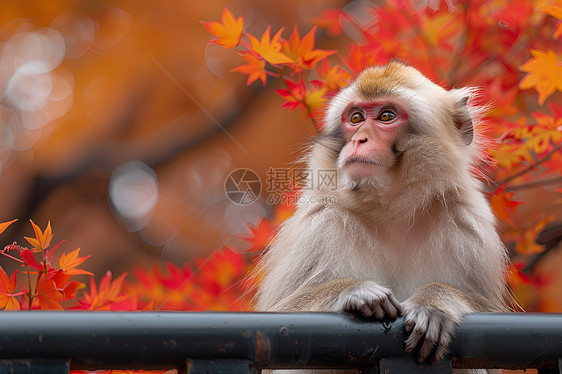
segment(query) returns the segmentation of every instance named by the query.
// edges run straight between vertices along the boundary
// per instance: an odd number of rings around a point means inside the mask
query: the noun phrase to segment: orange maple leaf
[[[248,75],[247,85],[249,85],[258,79],[260,79],[265,86],[266,82],[266,72],[265,68],[266,64],[265,60],[258,58],[251,53],[244,53],[242,56],[247,63],[246,65],[242,65],[235,68],[231,69],[232,72],[238,72],[243,73]]]
[[[240,17],[236,20],[226,6],[222,13],[222,23],[216,22],[215,21],[209,22],[201,21],[201,24],[212,34],[218,38],[209,42],[220,45],[226,48],[236,47],[240,42],[243,36],[244,22],[242,17]]]
[[[534,223],[531,227],[525,230],[521,235],[519,239],[516,243],[515,249],[516,253],[524,255],[538,254],[544,251],[544,246],[537,243],[536,239],[540,232],[541,233],[546,225],[551,222],[555,220],[555,216],[549,215]]]
[[[271,39],[270,34],[270,30],[271,26],[268,26],[266,30],[259,41],[255,37],[248,33],[249,38],[252,46],[252,49],[270,63],[274,65],[276,64],[295,63],[293,59],[281,52],[282,46],[282,42],[280,38],[284,28],[281,28]]]
[[[44,232],[31,220],[30,220],[34,230],[35,234],[35,238],[25,237],[25,238],[33,247],[33,252],[39,252],[49,247],[54,234],[52,233],[51,226],[49,221],[47,226]]]
[[[422,19],[423,25],[422,29],[427,40],[434,47],[438,46],[446,50],[450,45],[451,39],[459,33],[462,24],[459,21],[457,14],[449,13],[441,13],[443,14],[438,14],[433,17],[427,17]]]
[[[355,75],[359,74],[366,66],[379,65],[381,61],[380,62],[378,54],[379,50],[370,48],[368,49],[364,48],[357,43],[356,43],[351,46],[349,50],[349,54],[347,59],[343,59],[344,64],[348,66],[352,70]]]
[[[61,269],[65,274],[69,275],[73,275],[84,274],[93,275],[92,273],[81,269],[76,269],[76,267],[83,263],[87,259],[91,256],[79,257],[78,258],[79,254],[80,248],[79,248],[67,254],[63,253],[59,260],[60,271]]]
[[[337,65],[330,67],[330,66],[327,60],[323,60],[321,64],[316,67],[317,72],[320,80],[324,83],[328,90],[336,90],[346,86],[351,78],[351,74]]]
[[[525,89],[534,87],[539,94],[538,102],[542,105],[547,98],[556,90],[562,91],[562,62],[552,50],[545,52],[537,50],[530,50],[534,57],[521,66],[521,70],[528,73],[520,83],[520,88]]]
[[[562,127],[562,118],[556,121],[551,117],[545,116],[539,120],[537,117],[537,126],[533,126],[530,132],[531,137],[526,142],[526,147],[533,149],[536,154],[540,155],[546,151],[551,144],[556,144],[562,140],[562,132],[557,129]],[[547,124],[544,127],[540,125],[539,121]],[[547,126],[551,124],[555,125],[550,128]]]
[[[24,293],[20,293],[14,294],[13,292],[17,285],[17,270],[9,279],[4,270],[0,266],[0,309],[11,310],[20,310],[20,305],[15,296],[18,296]]]
[[[513,169],[517,165],[525,161],[529,163],[533,163],[534,162],[533,158],[526,147],[520,144],[499,144],[496,148],[488,150],[493,159],[506,169]]]
[[[13,223],[17,221],[17,219],[14,220],[6,222],[0,223],[0,234],[2,234],[7,228],[8,227]]]
[[[54,280],[42,277],[38,280],[36,289],[37,295],[36,299],[41,309],[54,310],[63,310],[63,308],[59,303],[64,300],[64,296],[57,288]]]
[[[540,155],[547,151],[553,144],[556,144],[562,140],[562,133],[560,130],[562,127],[562,118],[555,119],[548,115],[540,113],[532,113],[536,120],[536,124],[510,129],[504,135],[504,137],[522,141],[523,144],[518,144],[512,155],[507,155],[510,159],[523,152],[527,153],[524,159],[531,163],[534,162],[530,152]]]
[[[297,73],[305,69],[311,69],[320,61],[335,53],[335,50],[330,50],[314,49],[315,39],[315,34],[318,26],[314,26],[301,40],[295,25],[288,42],[283,45],[283,50],[286,55],[296,61],[293,71]]]
[[[548,14],[560,20],[562,20],[562,2],[558,2],[551,5],[544,4],[539,7],[538,10],[543,13]]]
[[[543,13],[548,14],[558,19],[559,21],[554,33],[554,38],[557,39],[562,33],[562,20],[562,3],[558,2],[558,4],[551,5],[547,5],[545,4],[539,7],[539,11]]]
[[[324,106],[324,104],[327,100],[326,95],[326,91],[327,91],[326,87],[321,87],[313,84],[312,88],[306,92],[305,101],[308,109],[308,113],[309,117],[316,117],[321,110]]]

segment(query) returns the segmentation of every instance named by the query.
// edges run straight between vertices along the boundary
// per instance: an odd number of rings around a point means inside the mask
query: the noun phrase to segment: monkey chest
[[[368,241],[351,242],[352,244],[347,252],[347,260],[341,259],[341,273],[338,277],[352,277],[360,279],[372,279],[384,286],[390,288],[399,300],[404,301],[417,289],[429,283],[438,282],[460,287],[465,282],[463,267],[444,243],[429,237],[409,236],[402,233],[391,238],[371,236]]]

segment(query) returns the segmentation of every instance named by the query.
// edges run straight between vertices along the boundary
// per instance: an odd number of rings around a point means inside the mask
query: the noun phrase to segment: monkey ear
[[[471,144],[473,140],[474,134],[473,124],[468,105],[469,96],[464,96],[457,102],[455,106],[454,117],[454,122],[457,128],[459,129],[463,142],[467,145]]]

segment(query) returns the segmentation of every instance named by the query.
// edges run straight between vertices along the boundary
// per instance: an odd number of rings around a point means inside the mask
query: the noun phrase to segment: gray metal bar
[[[67,360],[47,360],[28,359],[24,360],[0,360],[0,374],[68,374],[69,370],[69,364]]]
[[[186,360],[245,360],[254,364],[256,368],[360,368],[375,364],[381,358],[396,358],[407,357],[404,352],[405,331],[402,319],[391,322],[387,325],[346,313],[253,313],[95,312],[0,312],[0,359],[51,359],[70,360],[72,369],[166,369],[172,367],[185,367]],[[562,353],[562,315],[558,314],[473,314],[465,317],[450,348],[453,368],[555,368]]]
[[[187,374],[258,374],[258,370],[252,367],[248,361],[244,360],[187,360]]]
[[[405,374],[417,373],[432,374],[452,374],[452,365],[451,360],[447,359],[433,364],[426,363],[418,364],[412,356],[402,358],[384,358],[380,360],[378,373]]]

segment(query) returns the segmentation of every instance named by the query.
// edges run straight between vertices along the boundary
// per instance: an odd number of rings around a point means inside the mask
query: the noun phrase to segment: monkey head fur
[[[352,84],[343,90],[333,99],[325,116],[325,129],[309,154],[308,161],[311,170],[338,170],[339,203],[347,204],[352,209],[368,209],[374,206],[385,210],[384,219],[413,213],[449,191],[477,188],[470,168],[478,155],[478,141],[474,137],[474,127],[479,119],[481,110],[469,105],[469,99],[474,90],[466,88],[448,91],[430,81],[415,69],[397,62],[393,62],[386,66],[369,68],[362,72]],[[345,162],[342,150],[346,148],[345,116],[353,112],[355,102],[360,106],[364,102],[378,102],[377,110],[391,109],[401,128],[388,131],[384,129],[378,133],[388,133],[392,139],[387,139],[371,159],[355,158],[355,162]],[[371,132],[369,142],[374,144],[381,135]],[[371,176],[367,170],[363,173],[349,173],[352,169],[372,169]]]

